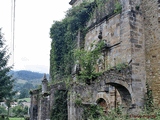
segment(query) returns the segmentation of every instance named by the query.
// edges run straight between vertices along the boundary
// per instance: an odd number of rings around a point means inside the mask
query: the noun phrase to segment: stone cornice
[[[72,5],[78,0],[72,0],[68,3],[71,5]]]

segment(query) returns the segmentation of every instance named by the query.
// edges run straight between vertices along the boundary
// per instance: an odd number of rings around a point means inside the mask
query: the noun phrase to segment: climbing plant
[[[146,88],[147,90],[145,94],[144,103],[145,107],[148,113],[149,112],[153,112],[154,108],[153,101],[152,90],[150,88],[148,83],[146,83]]]
[[[50,30],[50,36],[52,40],[51,46],[50,57],[50,68],[51,76],[53,80],[59,79],[63,79],[62,77],[70,75],[72,71],[72,68],[74,64],[73,50],[76,46],[76,36],[79,30],[80,31],[84,34],[85,34],[85,27],[86,23],[89,19],[92,12],[94,8],[94,5],[86,2],[85,2],[80,5],[76,7],[74,7],[68,10],[65,18],[61,21],[55,21]]]
[[[74,50],[76,47],[76,39],[78,33],[80,30],[82,35],[81,36],[83,40],[84,38],[82,37],[84,37],[87,31],[87,29],[86,25],[93,15],[94,11],[97,15],[97,12],[102,12],[101,9],[102,8],[106,9],[107,8],[103,7],[109,0],[96,0],[93,2],[84,2],[78,6],[74,7],[73,7],[66,12],[66,17],[61,21],[55,21],[50,29],[50,38],[52,39],[50,55],[50,71],[51,77],[53,81],[57,81],[62,80],[66,78],[71,75],[72,71],[72,69],[75,63],[74,56]],[[117,2],[115,6],[115,13],[117,13],[121,8],[120,4]],[[88,56],[92,56],[93,54],[93,52],[87,52],[85,54]],[[95,76],[94,73],[92,77],[90,73],[89,73],[89,79]],[[82,71],[81,74],[85,74],[87,75],[88,73],[84,71]],[[88,60],[89,62],[91,57],[88,58],[90,59],[86,59],[86,61]],[[89,71],[91,71],[94,69],[90,68],[87,68],[89,69],[93,69]],[[82,50],[81,52],[86,52],[84,51]],[[97,9],[98,7],[98,11],[96,11]],[[100,7],[100,11],[99,9]]]
[[[67,103],[67,91],[61,91],[57,90],[54,95],[54,99],[53,104],[54,104],[52,109],[51,112],[51,118],[50,116],[51,120],[68,120],[68,116]]]

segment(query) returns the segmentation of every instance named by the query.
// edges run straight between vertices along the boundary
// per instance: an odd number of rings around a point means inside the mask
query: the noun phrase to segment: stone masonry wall
[[[132,89],[130,89],[130,85],[129,84],[131,81],[131,76],[130,67],[126,67],[126,69],[121,71],[114,69],[104,72],[102,76],[98,77],[98,79],[92,82],[91,85],[86,85],[88,84],[82,83],[74,82],[69,90],[70,94],[69,93],[68,104],[68,119],[71,120],[80,120],[84,119],[82,118],[84,114],[83,111],[85,107],[92,105],[97,105],[99,99],[104,99],[106,103],[105,109],[108,110],[109,110],[118,106],[118,105],[122,105],[123,108],[127,108],[123,110],[126,110],[131,109],[132,104],[134,104],[134,102],[132,99]],[[78,104],[80,100],[81,104],[81,105]],[[115,88],[116,90],[116,94],[118,95],[115,95]]]
[[[145,42],[144,38],[143,19],[142,12],[138,7],[137,5],[140,5],[141,2],[137,0],[137,1],[133,0],[127,1],[129,0],[120,0],[120,2],[122,6],[122,10],[121,14],[114,15],[90,28],[85,38],[85,48],[86,50],[90,50],[90,44],[94,42],[95,44],[99,41],[98,36],[101,31],[102,33],[102,40],[103,40],[110,46],[111,46],[109,50],[105,52],[105,53],[101,58],[103,62],[102,63],[101,71],[104,71],[114,66],[116,66],[122,63],[124,63],[128,64],[132,66],[132,79],[131,86],[133,90],[133,99],[137,102],[137,106],[143,106],[143,99],[145,91],[146,85],[145,87],[146,81],[145,74]],[[101,66],[98,66],[98,70],[99,68]],[[135,96],[140,96],[138,97],[134,97]]]
[[[55,97],[54,95],[57,90],[66,90],[65,84],[63,83],[59,83],[54,85],[49,86],[47,85],[45,92],[41,89],[39,89],[31,91],[31,98],[30,115],[30,120],[49,120],[50,118],[51,112],[55,103],[54,104]],[[44,84],[42,81],[42,85],[44,88]]]
[[[160,71],[160,20],[159,22],[160,14],[160,1],[158,0],[142,0],[143,14],[144,23],[145,41],[145,47],[146,53],[145,51],[146,61],[146,78],[149,84],[150,85],[153,92],[154,102],[157,106],[157,103],[160,107]]]
[[[110,48],[103,53],[100,58],[101,63],[96,68],[97,72],[103,72],[102,76],[99,77],[89,85],[82,83],[76,82],[76,77],[74,76],[70,89],[68,89],[68,120],[82,120],[83,108],[77,105],[76,102],[77,100],[81,100],[83,106],[95,105],[98,104],[97,99],[103,99],[106,103],[106,109],[115,107],[119,101],[125,109],[137,108],[143,106],[144,100],[143,102],[144,95],[146,91],[146,79],[150,86],[153,92],[154,103],[160,105],[160,63],[160,0],[119,0],[122,6],[122,12],[119,14],[115,14],[101,21],[96,22],[92,25],[88,22],[89,29],[85,37],[84,47],[86,51],[91,49],[90,45],[93,43],[96,44],[101,40],[98,37],[102,31],[102,39],[108,44]],[[54,94],[56,90],[66,90],[65,83],[60,83],[58,84],[52,85],[47,89],[47,93],[42,94],[40,90],[34,90],[31,96],[30,120],[44,120],[49,119],[51,109],[54,105],[54,101],[55,97]],[[117,65],[122,63],[126,63],[127,67],[120,70],[115,69]],[[84,1],[81,0],[77,0],[73,6],[78,5]],[[119,96],[115,97],[115,93]],[[77,42],[81,43],[82,41]]]
[[[130,3],[131,9],[129,13],[129,17],[130,31],[131,51],[132,51],[131,56],[132,60],[131,65],[132,63],[132,84],[133,92],[135,96],[139,96],[140,97],[135,97],[135,101],[139,101],[138,106],[143,106],[143,103],[144,95],[146,91],[146,80],[145,63],[145,47],[144,30],[143,17],[141,7],[141,1],[139,0],[131,0]]]

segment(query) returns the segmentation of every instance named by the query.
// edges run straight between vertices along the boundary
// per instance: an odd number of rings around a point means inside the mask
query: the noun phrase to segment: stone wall
[[[103,99],[106,103],[105,109],[107,114],[108,110],[118,107],[120,105],[122,105],[122,107],[125,113],[128,109],[132,109],[132,104],[133,106],[136,102],[134,104],[134,100],[132,99],[133,95],[131,85],[130,87],[131,79],[131,71],[130,73],[131,68],[130,67],[126,67],[126,68],[120,71],[115,68],[105,72],[96,80],[94,81],[92,81],[91,85],[88,85],[84,83],[74,82],[69,90],[70,94],[69,93],[68,106],[68,119],[71,120],[82,120],[83,114],[84,116],[83,110],[87,107],[91,105],[97,105],[99,99]]]
[[[138,114],[138,109],[143,106],[144,102],[143,100],[146,89],[146,80],[149,84],[153,92],[154,103],[160,105],[160,99],[159,101],[160,93],[160,36],[160,0],[119,0],[122,6],[122,11],[120,13],[109,15],[114,10],[107,8],[107,2],[104,10],[106,10],[103,15],[98,16],[98,12],[96,12],[91,20],[87,23],[88,31],[85,37],[85,39],[83,42],[83,37],[79,31],[77,43],[78,48],[82,46],[81,43],[84,43],[84,50],[91,50],[91,43],[97,44],[99,41],[103,40],[109,48],[102,52],[98,61],[102,61],[96,66],[96,72],[102,72],[104,73],[95,80],[93,82],[92,80],[90,85],[83,83],[77,82],[76,75],[73,75],[73,79],[69,88],[68,89],[68,120],[82,120],[84,108],[93,105],[102,105],[106,111],[111,108],[116,108],[120,103],[123,107],[125,111],[130,109],[129,113]],[[41,90],[36,90],[32,92],[31,99],[31,120],[42,120],[49,119],[50,114],[51,110],[55,103],[54,102],[55,97],[54,94],[56,90],[66,90],[65,84],[63,83],[53,85],[49,86],[48,87],[47,91],[41,93]],[[83,2],[82,0],[70,0],[73,2],[73,6],[76,6]],[[112,5],[113,9],[114,8],[115,1],[108,0],[108,6]],[[117,66],[122,65],[122,63],[125,63],[125,67],[120,68],[122,69],[117,69]],[[133,108],[136,108],[136,111],[132,111]],[[103,106],[103,102],[105,102],[105,106]],[[99,35],[101,35],[101,39],[100,40]]]
[[[49,120],[50,118],[51,112],[55,103],[54,104],[55,97],[55,95],[54,97],[56,91],[59,90],[64,90],[62,91],[66,90],[65,85],[64,83],[59,83],[54,85],[48,86],[48,85],[44,87],[44,85],[46,85],[42,79],[42,87],[46,88],[45,89],[45,90],[40,89],[34,90],[30,92],[31,98],[30,115],[30,120]],[[45,80],[47,83],[46,77]]]
[[[148,82],[151,86],[152,92],[153,90],[154,103],[159,105],[160,106],[160,69],[160,20],[159,22],[160,16],[160,1],[156,0],[144,0],[142,1],[143,19],[144,23],[145,41],[145,45],[146,67],[146,78]]]
[[[128,64],[132,66],[132,81],[131,83],[133,91],[133,96],[140,96],[138,97],[133,97],[135,102],[137,102],[137,106],[142,106],[143,104],[143,99],[145,91],[145,87],[146,82],[145,75],[145,42],[144,37],[143,20],[142,11],[136,6],[140,4],[140,2],[138,1],[133,1],[121,0],[119,1],[122,6],[122,12],[119,14],[113,14],[114,13],[110,12],[114,10],[107,11],[109,10],[106,7],[107,14],[112,13],[112,15],[112,16],[107,17],[102,21],[95,20],[97,24],[90,25],[90,21],[88,27],[90,28],[87,33],[85,39],[85,47],[86,51],[91,49],[90,47],[92,43],[96,44],[101,39],[97,39],[101,31],[102,33],[102,40],[104,40],[109,46],[111,48],[104,52],[101,57],[102,61],[101,65],[102,66],[98,65],[97,71],[104,71],[114,66],[118,66],[120,64],[124,63]],[[106,3],[110,4],[110,1]],[[100,18],[96,18],[94,19],[98,19]]]

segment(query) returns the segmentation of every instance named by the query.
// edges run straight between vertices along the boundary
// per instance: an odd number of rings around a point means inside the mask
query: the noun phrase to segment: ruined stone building
[[[152,91],[154,104],[160,106],[160,38],[160,0],[107,0],[105,4],[104,3],[105,8],[100,14],[96,11],[92,18],[87,23],[88,30],[84,38],[84,49],[88,51],[91,49],[90,46],[93,42],[97,43],[102,40],[104,41],[106,46],[98,60],[99,64],[95,67],[97,72],[103,72],[102,75],[97,78],[97,82],[91,82],[91,84],[84,85],[73,82],[71,89],[67,90],[65,83],[60,83],[54,84],[49,86],[45,76],[42,82],[42,89],[39,89],[32,91],[31,96],[30,120],[43,120],[50,119],[51,110],[54,105],[54,95],[56,90],[66,91],[69,93],[66,99],[67,101],[67,113],[68,120],[82,120],[83,109],[79,107],[76,107],[75,102],[77,96],[81,98],[82,104],[87,106],[97,104],[103,107],[105,112],[112,108],[116,108],[119,104],[128,112],[134,113],[144,106],[144,97],[146,90],[146,83],[148,83]],[[69,4],[76,7],[86,0],[71,0]],[[109,14],[114,12],[117,2],[121,4],[122,10],[120,13],[114,14]],[[80,31],[78,35],[77,45],[80,46],[82,41]],[[121,66],[123,62],[127,66],[120,69],[116,69],[116,66]],[[76,81],[76,72],[74,72],[72,79]],[[90,3],[94,2],[94,0],[88,0]]]

